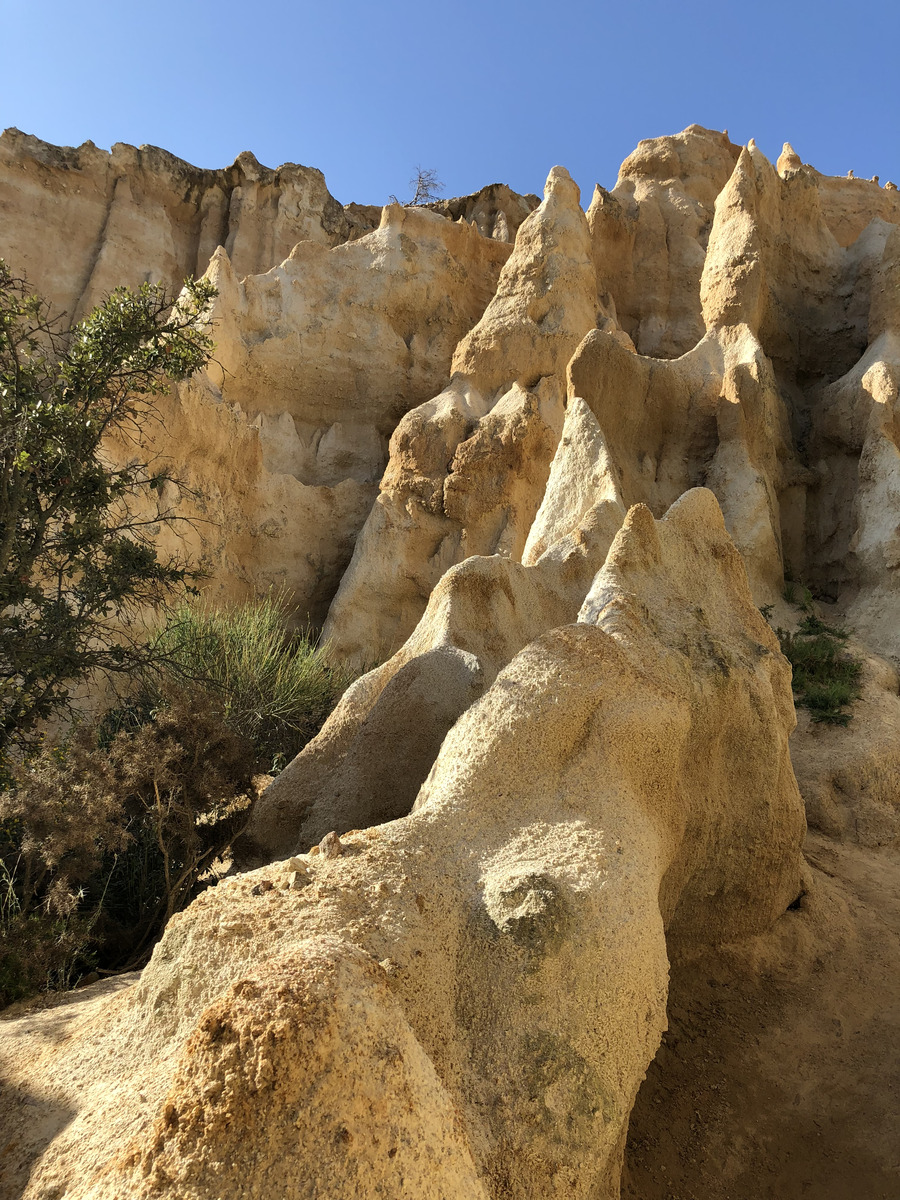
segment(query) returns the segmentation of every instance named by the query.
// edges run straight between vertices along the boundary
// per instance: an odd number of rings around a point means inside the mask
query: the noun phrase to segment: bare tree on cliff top
[[[435,202],[440,199],[440,194],[444,189],[445,185],[439,180],[436,169],[427,169],[417,165],[415,174],[409,181],[409,186],[413,191],[413,198],[408,202],[408,206],[417,206]],[[389,198],[391,203],[400,203],[396,195],[391,194]]]
[[[411,202],[413,206],[437,201],[445,186],[438,178],[436,169],[427,169],[417,164],[414,177],[409,181],[409,186],[415,190]]]

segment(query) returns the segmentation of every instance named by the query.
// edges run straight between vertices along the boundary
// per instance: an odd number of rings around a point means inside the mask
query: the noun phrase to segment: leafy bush
[[[203,322],[216,288],[206,281],[188,281],[175,304],[162,286],[146,284],[136,291],[119,288],[72,330],[63,328],[46,303],[0,261],[0,754],[9,760],[36,744],[39,724],[66,707],[72,687],[101,672],[129,676],[147,661],[148,645],[134,635],[133,618],[197,577],[180,559],[157,553],[153,531],[178,519],[163,499],[172,476],[164,465],[141,458],[140,434],[158,416],[152,399],[207,363],[213,347]],[[136,445],[134,460],[113,466],[103,451],[112,435]]]
[[[185,604],[173,611],[152,647],[153,670],[145,672],[134,695],[93,724],[76,727],[65,745],[44,748],[13,768],[12,785],[0,798],[0,1005],[44,987],[66,987],[87,971],[124,969],[143,962],[170,917],[198,894],[246,822],[255,797],[254,770],[287,761],[318,731],[348,681],[305,636],[285,634],[288,606],[284,596],[272,595],[244,605],[210,610]]]
[[[797,632],[792,634],[781,629],[776,630],[784,654],[791,663],[793,670],[792,686],[798,704],[810,709],[813,722],[847,726],[852,716],[846,709],[859,698],[862,663],[845,650],[849,635],[847,630],[829,625],[809,612],[800,622]]]
[[[316,648],[307,634],[285,634],[290,609],[285,593],[271,593],[266,597],[234,607],[207,609],[195,604],[183,603],[172,614],[157,641],[158,656],[186,687],[204,691],[211,703],[219,702],[223,719],[231,728],[254,744],[260,769],[277,770],[293,757],[320,728],[350,680],[346,673],[328,664],[325,650]]]

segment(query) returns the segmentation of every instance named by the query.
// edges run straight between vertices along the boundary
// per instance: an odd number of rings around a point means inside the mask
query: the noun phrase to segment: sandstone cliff
[[[154,148],[58,149],[11,130],[0,139],[0,253],[75,315],[114,285],[211,271],[221,293],[215,313],[218,365],[171,400],[154,450],[170,458],[198,498],[189,549],[205,558],[213,594],[242,595],[279,583],[294,591],[299,619],[324,626],[338,656],[365,663],[387,659],[410,635],[443,571],[476,553],[521,559],[544,492],[568,400],[582,398],[593,408],[628,503],[646,501],[658,516],[686,487],[709,483],[744,554],[760,604],[778,594],[784,563],[830,598],[852,601],[852,619],[878,651],[895,654],[890,520],[876,516],[890,501],[893,439],[881,416],[896,390],[896,272],[900,193],[868,181],[822,177],[786,145],[776,171],[753,145],[741,151],[726,136],[695,126],[676,136],[644,141],[626,161],[612,191],[597,188],[585,218],[565,171],[552,172],[541,206],[498,185],[423,209],[340,207],[317,171],[291,165],[270,172],[245,153],[226,171],[200,171]]]
[[[190,551],[209,565],[212,595],[248,595],[278,581],[293,589],[298,614],[323,625],[334,655],[367,666],[321,731],[264,794],[236,851],[238,870],[173,920],[140,979],[0,1026],[0,1057],[9,1086],[43,1115],[9,1107],[1,1179],[24,1197],[436,1197],[496,1198],[721,1196],[890,1194],[891,1049],[900,1050],[896,847],[900,841],[897,528],[900,523],[900,193],[866,181],[822,177],[787,145],[777,161],[695,125],[677,135],[643,142],[587,208],[564,168],[551,169],[541,202],[497,186],[428,208],[337,206],[318,173],[291,166],[270,173],[244,155],[226,172],[200,172],[152,150],[62,151],[6,134],[0,166],[0,252],[74,312],[113,284],[208,270],[216,285],[217,362],[164,402],[155,449],[171,457],[189,485]],[[808,583],[822,616],[850,624],[863,666],[861,698],[846,728],[795,718],[789,666],[767,621],[796,628],[786,577]],[[820,1135],[822,1090],[846,1173],[796,1141]]]

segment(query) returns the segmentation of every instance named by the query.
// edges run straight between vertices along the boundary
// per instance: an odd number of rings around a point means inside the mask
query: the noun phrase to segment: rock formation
[[[301,239],[330,247],[345,239],[349,229],[340,204],[328,193],[321,171],[289,163],[275,171],[262,167],[250,153],[241,154],[231,167],[221,171],[200,170],[156,147],[134,147],[117,143],[109,154],[88,142],[77,148],[57,148],[11,128],[0,137],[0,212],[3,229],[2,255],[74,319],[78,319],[117,285],[135,286],[148,278],[177,289],[186,275],[202,276],[217,246],[224,247],[236,271],[243,275],[265,271],[287,257]]]
[[[609,192],[598,185],[587,213],[601,292],[612,298],[618,323],[631,337],[639,353],[664,358],[678,357],[696,345],[704,331],[698,290],[717,197],[730,178],[740,150],[723,135],[693,125],[678,136],[644,140],[622,165],[616,186]]]
[[[442,385],[456,343],[487,305],[510,247],[425,211],[389,206],[379,229],[359,240],[329,249],[309,241],[299,243],[288,259],[265,274],[238,280],[223,249],[214,256],[208,272],[220,291],[211,314],[217,338],[216,358],[203,378],[182,389],[172,403],[179,417],[167,416],[154,449],[184,463],[187,481],[201,498],[210,494],[204,426],[224,407],[242,446],[227,446],[236,478],[199,517],[216,513],[216,532],[201,524],[205,556],[218,589],[232,594],[235,580],[258,592],[271,583],[293,590],[301,618],[321,623],[374,499],[392,431],[404,412]],[[187,427],[196,421],[192,454],[185,454]]]
[[[417,1196],[616,1196],[628,1113],[665,1024],[667,943],[680,954],[764,930],[800,891],[802,808],[787,752],[793,716],[788,667],[751,598],[744,570],[711,492],[696,489],[679,500],[660,523],[642,505],[631,510],[582,606],[579,619],[535,639],[515,657],[446,737],[409,816],[347,838],[339,856],[323,852],[218,885],[172,922],[139,984],[114,1001],[80,1048],[68,1045],[69,1081],[55,1097],[73,1116],[31,1177],[25,1196],[47,1195],[66,1178],[69,1196],[255,1194],[317,1197],[403,1194],[412,1178]],[[91,1175],[72,1179],[72,1155],[91,1161]],[[275,887],[253,887],[265,875]]]
[[[640,143],[609,193],[598,187],[585,219],[566,173],[553,171],[541,206],[498,185],[423,210],[336,205],[318,172],[289,165],[273,173],[245,154],[224,172],[200,171],[152,148],[60,150],[10,130],[0,142],[0,252],[71,313],[80,313],[115,282],[168,281],[209,268],[221,291],[215,314],[219,365],[168,404],[155,451],[171,458],[186,482],[187,549],[208,566],[211,595],[241,596],[278,584],[292,590],[299,620],[324,626],[338,656],[363,664],[387,660],[411,634],[443,572],[474,554],[522,559],[565,416],[566,370],[582,336],[595,331],[572,363],[567,395],[595,407],[604,439],[638,438],[612,453],[612,471],[625,472],[623,503],[647,502],[658,516],[685,487],[709,483],[745,556],[759,603],[773,602],[785,563],[834,600],[860,588],[851,617],[879,652],[895,653],[889,520],[881,533],[874,515],[890,492],[891,433],[864,435],[845,409],[883,411],[895,393],[896,245],[889,236],[900,222],[899,194],[864,180],[821,176],[786,143],[777,172],[754,146],[742,150],[723,135],[694,125],[678,135]],[[646,414],[665,462],[615,415],[619,385]]]
[[[396,429],[379,496],[364,527],[323,631],[338,656],[360,663],[385,658],[412,632],[436,583],[448,567],[472,555],[500,553],[518,559],[541,499],[563,420],[565,366],[583,334],[596,323],[596,287],[586,220],[578,202],[578,189],[563,169],[555,167],[548,179],[543,203],[520,227],[514,251],[500,274],[497,290],[479,322],[459,344],[452,359],[450,383],[440,395],[406,415]]]
[[[511,247],[500,232],[517,229],[533,200],[495,186],[466,199],[461,209],[491,229],[491,238],[481,237],[473,223],[438,218],[427,209],[387,207],[366,237],[347,245],[368,224],[329,195],[321,172],[292,164],[270,171],[245,152],[225,171],[201,171],[154,147],[57,148],[10,129],[0,137],[0,255],[72,319],[81,317],[115,286],[159,281],[177,290],[186,275],[209,273],[221,291],[213,315],[218,354],[206,380],[195,380],[162,405],[162,422],[153,433],[152,453],[172,460],[183,483],[184,548],[210,572],[210,596],[237,598],[277,585],[294,594],[299,619],[320,627],[373,500],[387,457],[387,443],[402,415],[443,387],[456,344],[484,312]]]
[[[814,1049],[824,1021],[814,982],[827,957],[829,1013],[852,988],[833,961],[851,943],[847,972],[863,970],[855,929],[880,938],[877,995],[890,995],[900,924],[861,913],[866,853],[886,881],[900,834],[898,642],[900,542],[900,202],[896,188],[818,174],[787,142],[775,166],[756,148],[697,126],[640,144],[609,191],[598,186],[586,214],[566,170],[552,168],[541,203],[498,186],[425,208],[338,206],[318,173],[292,166],[271,173],[244,154],[226,172],[201,172],[148,148],[57,150],[13,132],[0,143],[0,252],[74,313],[115,283],[208,270],[216,285],[216,363],[163,402],[155,450],[172,458],[191,491],[165,498],[194,519],[184,544],[210,568],[210,595],[251,595],[276,582],[293,590],[298,617],[322,626],[335,656],[365,668],[321,731],[264,793],[236,850],[236,870],[172,921],[138,982],[3,1023],[0,1050],[7,1085],[43,1113],[38,1124],[11,1106],[0,1177],[25,1197],[301,1198],[618,1198],[630,1112],[637,1122],[623,1195],[661,1200],[669,1185],[651,1182],[653,1110],[672,1057],[665,1045],[638,1095],[665,1028],[670,971],[679,1032],[689,990],[780,985],[797,987]],[[798,627],[785,578],[810,589],[807,608],[851,627],[862,666],[862,695],[846,728],[794,718],[790,667],[769,624]],[[721,1168],[737,1200],[759,1195],[758,1164],[778,1136],[762,1151],[733,1143]],[[852,1022],[900,1044],[900,1019],[867,1019],[856,996]],[[776,1039],[765,1087],[781,1086],[788,1046]],[[814,1104],[799,1084],[781,1109],[813,1118]],[[864,1188],[877,1195],[893,1168],[867,1165]],[[803,796],[815,832],[805,864]],[[40,229],[69,230],[67,255]]]

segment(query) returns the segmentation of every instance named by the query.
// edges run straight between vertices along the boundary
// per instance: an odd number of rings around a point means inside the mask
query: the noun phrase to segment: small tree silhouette
[[[417,206],[437,201],[445,186],[438,178],[436,169],[427,169],[417,165],[415,169],[415,175],[409,181],[409,186],[413,191],[413,198],[408,202],[408,206]],[[389,199],[391,203],[401,203],[392,193]]]
[[[426,204],[438,200],[445,186],[438,178],[436,169],[427,169],[417,164],[415,171],[415,175],[409,182],[409,186],[415,190],[411,201],[412,205]]]

